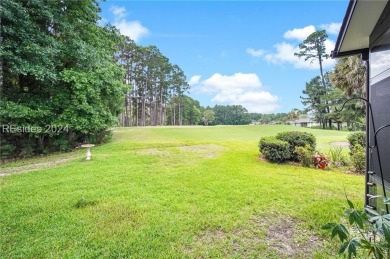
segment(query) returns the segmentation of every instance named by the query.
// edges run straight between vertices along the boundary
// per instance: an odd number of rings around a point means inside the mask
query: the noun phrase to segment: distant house
[[[289,124],[294,126],[305,127],[310,127],[319,126],[319,124],[318,123],[314,121],[309,118],[301,118],[294,121],[288,121]]]
[[[320,124],[319,123],[314,121],[309,118],[300,118],[300,119],[293,121],[289,121],[287,122],[289,125],[303,127],[313,127],[320,126]],[[346,122],[334,122],[333,126],[339,130],[348,126]]]

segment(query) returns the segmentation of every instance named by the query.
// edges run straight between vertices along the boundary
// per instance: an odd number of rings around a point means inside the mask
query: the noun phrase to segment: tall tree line
[[[169,62],[169,59],[162,54],[156,46],[138,46],[132,39],[123,36],[116,56],[117,60],[125,70],[124,82],[127,86],[123,112],[121,116],[121,120],[122,126],[145,126],[168,125],[183,125],[183,115],[185,112],[185,94],[189,89],[184,72],[178,65],[174,65]],[[166,116],[169,112],[170,117]]]

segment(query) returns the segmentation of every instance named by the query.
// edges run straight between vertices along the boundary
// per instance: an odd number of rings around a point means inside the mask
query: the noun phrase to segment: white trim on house
[[[289,124],[293,126],[304,127],[310,127],[319,126],[319,123],[318,123],[314,121],[309,118],[300,118],[300,119],[293,121],[288,121]]]

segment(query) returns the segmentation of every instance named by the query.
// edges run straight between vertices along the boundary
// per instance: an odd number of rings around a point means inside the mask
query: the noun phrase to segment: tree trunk
[[[173,125],[176,126],[176,104],[174,104],[173,109]]]
[[[321,79],[322,85],[324,89],[325,93],[324,91],[325,97],[327,94],[327,88],[325,82],[323,71],[322,60],[322,55],[318,55],[320,70]],[[328,105],[328,101],[326,100],[325,99],[326,109],[326,113],[328,114],[330,113],[330,109]],[[330,118],[329,120],[329,128],[333,127],[332,126],[332,122]]]
[[[170,106],[171,114],[170,112],[171,117],[170,115],[171,119],[170,125],[172,126],[173,124],[173,111],[172,104],[170,104]]]
[[[322,56],[320,55],[318,56],[319,60],[320,72],[322,84],[324,88],[325,90],[326,88],[326,86],[323,73],[322,60]]]
[[[181,105],[179,100],[178,107],[178,119],[177,117],[178,122],[177,123],[179,127],[181,124]]]
[[[137,96],[136,99],[136,126],[139,126],[139,101]],[[137,93],[138,95],[138,90]]]
[[[163,102],[163,93],[162,95],[163,90],[161,88],[160,90],[160,126],[163,126],[163,105],[164,107]]]
[[[154,112],[153,119],[153,126],[157,126],[158,122],[158,113],[159,115],[157,108],[158,98],[157,87],[155,87],[155,89],[154,93],[152,97],[153,103],[153,111],[154,109],[153,114]]]
[[[157,126],[158,122],[158,113],[159,115],[157,108],[157,97],[156,100],[154,102],[154,126]]]
[[[43,151],[44,146],[44,142],[45,136],[46,135],[40,134],[38,138],[38,146],[40,151]]]
[[[133,126],[133,117],[132,119],[133,115],[132,102],[132,97],[130,94],[129,103],[130,108],[129,119],[129,126]]]
[[[129,115],[128,104],[129,106],[128,101],[128,97],[126,94],[125,101],[125,114],[124,118],[125,120],[124,122],[125,126],[129,126],[128,119],[129,121]]]
[[[179,126],[182,126],[182,116],[181,97],[179,97],[179,101],[178,114]]]
[[[153,94],[152,92],[152,96],[150,99],[149,104],[149,126],[154,126],[154,115],[153,102],[153,98],[152,100]]]
[[[141,108],[141,126],[145,126],[146,109],[146,105],[145,92],[143,92]]]

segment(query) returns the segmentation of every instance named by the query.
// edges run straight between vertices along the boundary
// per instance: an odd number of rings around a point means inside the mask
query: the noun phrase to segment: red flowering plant
[[[328,166],[329,162],[329,158],[327,158],[323,153],[319,153],[317,151],[313,157],[313,163],[315,167],[315,168],[324,169]]]

